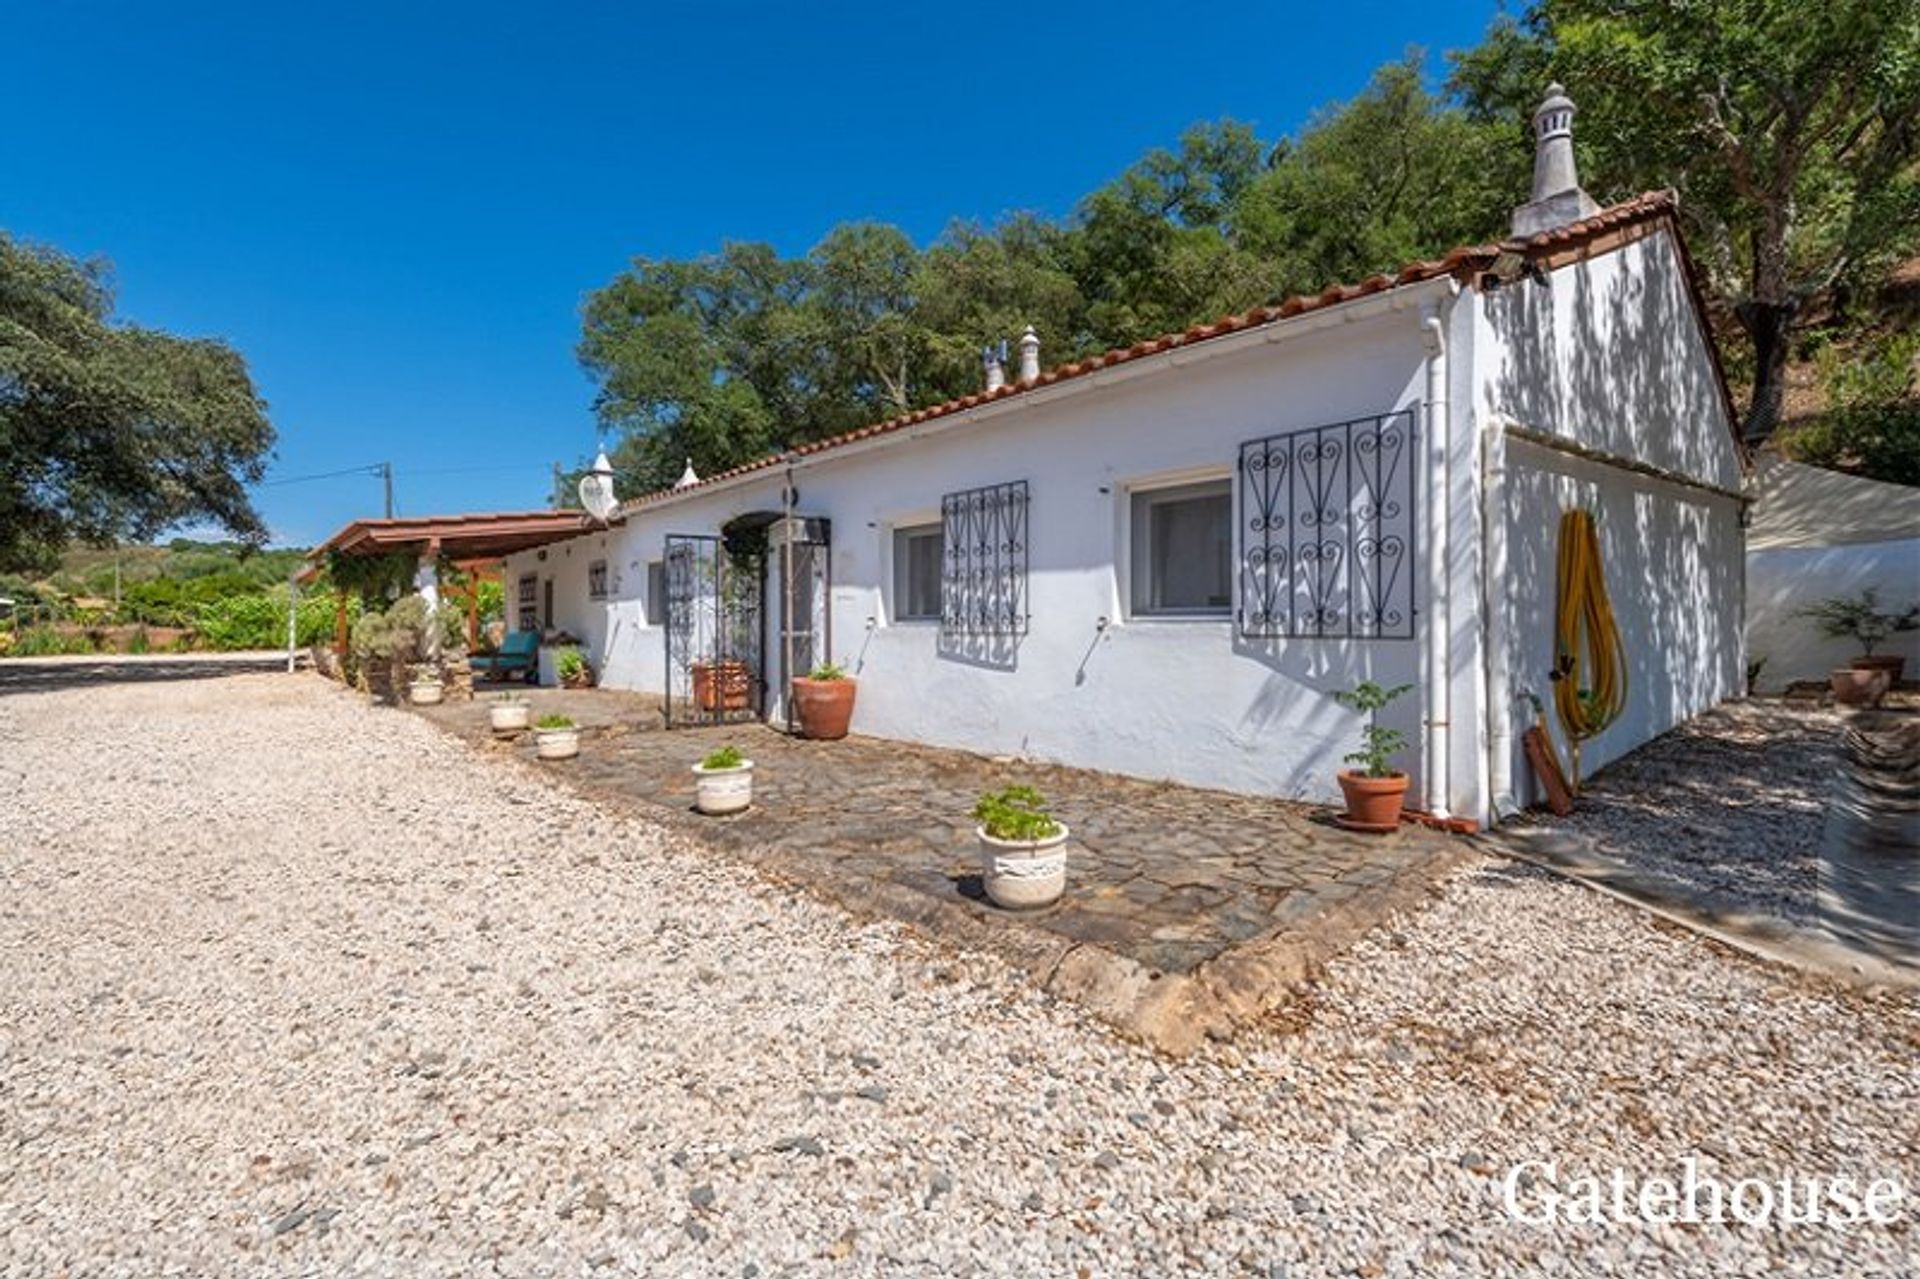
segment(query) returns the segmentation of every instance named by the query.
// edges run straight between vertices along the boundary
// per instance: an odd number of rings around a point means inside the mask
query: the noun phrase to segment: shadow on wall
[[[1331,695],[1370,678],[1387,687],[1416,683],[1417,644],[1403,640],[1333,640],[1243,637],[1236,626],[1233,653],[1265,666],[1269,673],[1239,721],[1241,730],[1254,737],[1282,727],[1290,734],[1339,748],[1332,752],[1315,752],[1284,775],[1286,793],[1299,794],[1327,790],[1333,771],[1347,767],[1340,758],[1358,747],[1365,718],[1340,706]],[[1396,762],[1419,782],[1420,700],[1417,687],[1382,711],[1378,722],[1405,734],[1405,747]],[[1303,697],[1309,708],[1302,714]]]
[[[1731,487],[1737,480],[1724,404],[1675,245],[1662,233],[1554,273],[1551,285],[1521,280],[1484,296],[1487,322],[1504,345],[1506,355],[1485,391],[1484,403],[1529,427]]]
[[[943,659],[983,669],[1011,672],[1017,669],[1022,636],[1011,634],[964,633],[942,627],[937,643],[937,654]]]
[[[1590,772],[1735,691],[1740,560],[1730,532],[1735,520],[1730,499],[1692,496],[1673,486],[1637,487],[1631,477],[1514,441],[1508,469],[1510,654],[1509,678],[1517,703],[1509,709],[1517,733],[1531,722],[1531,712],[1520,695],[1529,691],[1546,703],[1558,738],[1558,723],[1551,711],[1556,613],[1559,522],[1564,511],[1583,507],[1596,513],[1604,576],[1622,641],[1628,684],[1625,708],[1618,720],[1583,746],[1583,771]],[[1526,777],[1524,765],[1516,763],[1516,777]]]

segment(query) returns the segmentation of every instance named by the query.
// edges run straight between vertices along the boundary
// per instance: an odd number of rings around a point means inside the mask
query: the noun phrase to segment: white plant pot
[[[492,731],[498,734],[505,734],[523,731],[530,726],[530,707],[526,702],[518,703],[495,703],[490,707],[489,715]]]
[[[696,779],[696,807],[700,812],[711,815],[723,815],[742,811],[750,806],[752,797],[753,765],[750,760],[732,768],[710,770],[700,765],[692,766]]]
[[[440,681],[415,681],[410,686],[410,701],[416,705],[435,705],[443,702],[444,686]]]
[[[1033,909],[1050,905],[1061,897],[1065,889],[1067,827],[1063,822],[1056,834],[1041,841],[1006,841],[989,836],[983,827],[976,827],[984,889],[995,904],[1008,909]]]
[[[536,756],[541,759],[555,760],[575,757],[579,752],[579,732],[577,728],[535,730]]]

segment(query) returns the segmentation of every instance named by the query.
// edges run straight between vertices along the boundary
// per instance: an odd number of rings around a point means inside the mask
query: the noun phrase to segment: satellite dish
[[[590,470],[579,482],[578,491],[583,508],[602,523],[608,522],[618,509],[618,502],[614,489],[614,472],[603,450],[598,453]]]

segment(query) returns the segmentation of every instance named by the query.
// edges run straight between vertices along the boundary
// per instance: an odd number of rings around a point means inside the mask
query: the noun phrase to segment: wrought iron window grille
[[[1237,618],[1242,637],[1405,639],[1414,636],[1413,556],[1415,547],[1414,410],[1293,431],[1242,443],[1238,460],[1241,539],[1241,599]]]
[[[1024,636],[1029,627],[1028,600],[1029,553],[1028,546],[1029,488],[1023,480],[945,494],[942,499],[942,530],[943,536],[940,627],[943,637]]]

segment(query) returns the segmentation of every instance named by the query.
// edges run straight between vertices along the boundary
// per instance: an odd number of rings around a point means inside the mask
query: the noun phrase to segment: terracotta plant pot
[[[1852,666],[1831,671],[1830,686],[1836,704],[1851,706],[1878,706],[1893,682],[1889,673],[1885,668],[1863,668]]]
[[[747,710],[751,703],[751,673],[745,662],[730,660],[716,663],[696,663],[691,667],[694,703],[701,710],[711,712],[723,710]]]
[[[1904,674],[1905,656],[1897,655],[1873,655],[1856,658],[1850,664],[1851,668],[1857,670],[1882,670],[1888,673],[1889,685],[1898,684],[1902,679]]]
[[[1403,773],[1383,778],[1370,777],[1351,770],[1342,770],[1337,776],[1347,807],[1346,813],[1338,819],[1340,825],[1348,829],[1372,833],[1388,833],[1398,829],[1405,793],[1409,785],[1409,777]]]
[[[847,735],[855,703],[856,681],[849,678],[826,680],[797,677],[792,680],[792,693],[800,734],[808,738],[826,740],[839,740]]]
[[[1068,827],[1061,823],[1057,833],[1046,839],[1034,841],[1009,841],[990,836],[983,827],[976,827],[981,863],[983,886],[990,900],[1001,907],[1011,909],[1036,909],[1053,904],[1064,894]]]

